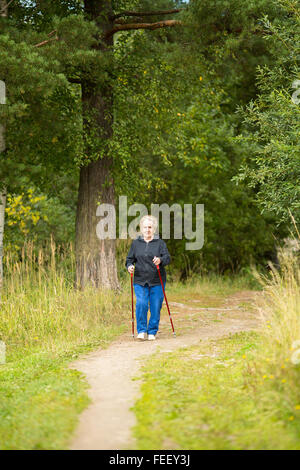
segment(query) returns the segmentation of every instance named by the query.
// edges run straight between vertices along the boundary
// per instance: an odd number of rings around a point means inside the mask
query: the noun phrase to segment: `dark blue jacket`
[[[164,267],[170,263],[171,259],[166,244],[158,235],[154,235],[154,238],[148,242],[145,241],[143,236],[139,236],[132,242],[125,264],[127,270],[130,265],[135,265],[134,278],[133,282],[144,286],[147,282],[150,286],[161,285],[157,268],[152,259],[156,256],[161,259],[161,263],[159,264],[161,276],[164,283],[166,282],[166,272]]]

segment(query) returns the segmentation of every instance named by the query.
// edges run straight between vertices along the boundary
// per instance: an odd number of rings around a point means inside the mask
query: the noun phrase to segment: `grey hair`
[[[158,221],[156,217],[151,215],[146,215],[142,217],[140,221],[140,228],[142,228],[142,224],[143,226],[145,220],[147,220],[147,219],[152,221],[154,229],[154,233],[155,233],[158,225]]]

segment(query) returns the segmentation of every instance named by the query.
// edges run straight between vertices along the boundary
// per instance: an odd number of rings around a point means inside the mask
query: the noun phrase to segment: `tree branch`
[[[40,47],[50,42],[55,40],[59,40],[58,36],[56,36],[54,37],[49,39],[41,42],[37,44],[33,45],[33,47]]]
[[[164,20],[166,21],[161,21],[154,23],[135,23],[123,24],[119,26],[115,26],[112,30],[108,31],[104,36],[106,39],[108,38],[117,32],[122,31],[140,29],[147,29],[154,30],[159,28],[168,27],[179,25],[183,24],[182,23],[181,21],[173,20]]]
[[[2,7],[0,11],[0,16],[6,17],[7,15],[8,8],[10,5],[14,0],[10,0],[7,4],[6,1],[0,2],[1,3],[0,6]]]
[[[108,18],[112,21],[114,21],[119,18],[123,16],[138,16],[142,17],[147,16],[155,16],[159,15],[172,14],[180,12],[182,10],[186,10],[183,8],[179,8],[181,9],[176,9],[165,11],[142,12],[126,11],[121,12],[118,14],[113,15]]]
[[[52,35],[54,35],[52,34],[58,31],[56,30],[51,31],[49,34],[48,32],[48,37],[50,37]]]

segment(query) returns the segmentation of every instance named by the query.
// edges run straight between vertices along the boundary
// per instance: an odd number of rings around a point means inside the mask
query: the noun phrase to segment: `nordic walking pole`
[[[129,273],[131,274],[131,291],[132,307],[132,336],[134,339],[134,315],[133,298],[133,273]]]
[[[170,311],[167,299],[164,288],[163,283],[161,276],[159,265],[156,265],[160,279],[162,288],[163,290],[164,296],[166,303],[168,311],[171,324],[174,336],[176,336],[172,319],[170,312]]]

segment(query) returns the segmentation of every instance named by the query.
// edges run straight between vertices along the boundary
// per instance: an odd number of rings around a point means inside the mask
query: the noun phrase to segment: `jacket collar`
[[[138,240],[145,241],[144,238],[144,236],[143,235],[139,235],[137,238]],[[155,233],[152,240],[151,241],[159,239],[159,235]]]

